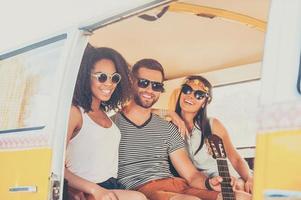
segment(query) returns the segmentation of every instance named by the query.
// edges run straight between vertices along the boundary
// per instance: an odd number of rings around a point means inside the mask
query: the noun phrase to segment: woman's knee
[[[140,192],[135,192],[135,198],[136,196],[135,200],[148,200],[144,194]]]
[[[147,200],[146,196],[142,193],[137,191],[121,190],[114,190],[114,192],[118,197],[118,199],[123,200]]]

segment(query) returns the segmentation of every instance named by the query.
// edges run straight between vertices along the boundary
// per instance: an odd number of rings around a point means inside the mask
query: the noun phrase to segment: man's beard
[[[158,100],[158,97],[157,99],[153,99],[153,101],[151,102],[146,102],[141,99],[139,95],[140,94],[134,94],[134,100],[136,104],[142,107],[147,109],[152,107]]]

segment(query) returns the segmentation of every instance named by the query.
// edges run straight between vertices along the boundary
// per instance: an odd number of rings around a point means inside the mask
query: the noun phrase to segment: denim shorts
[[[98,185],[104,188],[109,189],[122,189],[121,185],[119,184],[116,178],[110,177],[112,178],[110,178],[107,180],[101,183],[97,183]]]

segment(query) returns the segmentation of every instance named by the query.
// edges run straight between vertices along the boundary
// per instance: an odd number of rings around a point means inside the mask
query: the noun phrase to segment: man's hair
[[[79,106],[83,108],[85,112],[91,111],[92,96],[91,85],[91,71],[93,70],[95,63],[103,59],[111,60],[114,64],[117,72],[122,76],[121,81],[117,85],[111,97],[108,101],[101,103],[100,108],[101,109],[106,111],[120,109],[129,99],[132,92],[130,77],[130,71],[127,63],[120,53],[113,49],[105,47],[96,48],[89,44],[88,45],[84,52],[77,78],[72,103],[75,106]]]
[[[132,68],[132,72],[135,77],[137,77],[139,69],[141,68],[145,68],[153,70],[160,71],[162,75],[163,79],[163,81],[165,80],[165,76],[163,67],[162,66],[157,60],[151,59],[142,59],[140,60],[134,64]]]

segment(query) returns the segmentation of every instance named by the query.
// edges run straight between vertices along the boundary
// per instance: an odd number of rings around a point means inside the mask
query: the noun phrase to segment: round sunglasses
[[[103,83],[106,82],[109,78],[113,84],[118,84],[121,80],[121,75],[118,73],[110,74],[102,72],[98,72],[100,73],[93,73],[90,75],[94,77],[101,83]]]
[[[153,91],[160,92],[164,92],[164,84],[160,82],[152,81],[145,79],[141,79],[139,77],[137,83],[138,87],[143,88],[147,88],[151,83],[151,87]]]
[[[183,84],[182,87],[181,92],[186,95],[189,94],[193,93],[195,98],[198,100],[202,100],[201,99],[209,97],[209,94],[203,91],[199,90],[193,90],[192,87],[191,87],[187,84]]]

